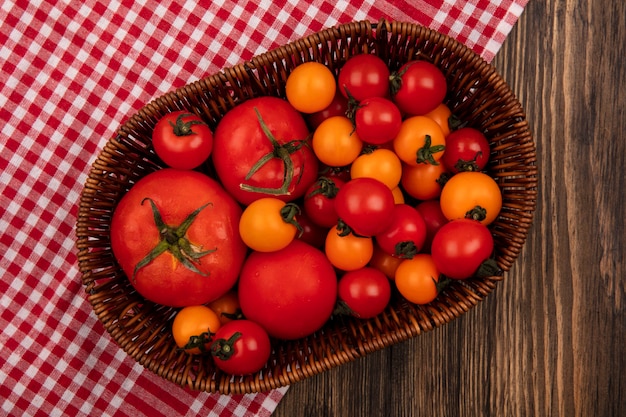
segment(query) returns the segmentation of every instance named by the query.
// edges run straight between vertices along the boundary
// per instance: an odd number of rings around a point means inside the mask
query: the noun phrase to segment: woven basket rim
[[[284,96],[281,83],[293,66],[301,62],[335,56],[337,65],[354,51],[371,52],[395,59],[394,54],[406,53],[407,57],[423,55],[438,65],[445,65],[449,72],[464,88],[446,99],[457,109],[485,120],[484,130],[489,133],[493,151],[497,156],[489,171],[506,191],[508,204],[493,228],[495,240],[506,243],[497,260],[505,274],[519,256],[532,222],[536,203],[537,177],[535,147],[522,106],[495,68],[465,46],[450,37],[416,23],[387,21],[383,19],[377,22],[364,21],[352,22],[325,29],[273,49],[156,98],[145,105],[121,125],[116,136],[108,141],[93,163],[81,194],[76,228],[79,269],[84,287],[96,315],[119,346],[136,361],[159,376],[179,385],[196,390],[234,394],[265,391],[288,385],[431,330],[461,316],[491,293],[503,276],[455,282],[454,287],[433,303],[422,307],[400,302],[370,321],[338,317],[314,335],[294,342],[274,342],[272,358],[264,370],[254,375],[235,377],[222,374],[197,358],[190,360],[181,352],[173,352],[168,331],[171,309],[150,304],[127,290],[123,274],[111,256],[106,222],[119,198],[136,178],[159,168],[145,142],[145,134],[162,114],[185,107],[201,115],[213,127],[228,109],[265,91]],[[496,98],[475,102],[483,89],[488,89]],[[393,46],[390,51],[378,50],[381,44]],[[494,106],[508,117],[492,112]],[[136,158],[130,162],[125,160],[126,156]]]

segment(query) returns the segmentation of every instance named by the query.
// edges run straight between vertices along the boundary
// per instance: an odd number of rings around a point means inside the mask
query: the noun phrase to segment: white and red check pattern
[[[80,193],[91,163],[118,126],[151,99],[279,45],[330,26],[355,20],[385,18],[417,22],[457,38],[490,62],[529,0],[402,0],[310,1],[214,1],[210,2],[113,0],[108,2],[33,1],[4,1],[0,7],[0,164],[1,171],[0,238],[0,347],[0,416],[114,415],[221,416],[270,416],[288,387],[257,395],[230,396],[192,392],[168,382],[143,369],[116,346],[95,317],[85,296],[76,262],[74,229]]]

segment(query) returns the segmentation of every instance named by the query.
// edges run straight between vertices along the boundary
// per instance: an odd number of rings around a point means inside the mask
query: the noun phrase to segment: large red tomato
[[[257,199],[270,196],[286,201],[292,201],[302,196],[310,185],[316,180],[318,171],[318,161],[310,146],[309,131],[303,116],[285,100],[274,97],[265,96],[248,100],[236,106],[221,119],[214,133],[213,162],[217,173],[223,185],[236,200],[246,205]]]
[[[147,299],[160,304],[177,307],[207,303],[224,294],[235,284],[246,253],[246,247],[239,236],[238,227],[241,209],[234,199],[214,180],[199,172],[170,169],[162,169],[146,176],[140,180],[123,196],[114,212],[111,223],[111,245],[115,257],[137,291]]]
[[[335,271],[323,252],[299,240],[294,240],[290,245],[281,250],[273,252],[252,252],[244,263],[238,285],[240,306],[244,317],[263,326],[270,335],[277,338],[289,340],[307,336],[321,328],[333,312],[337,295],[337,279]]]

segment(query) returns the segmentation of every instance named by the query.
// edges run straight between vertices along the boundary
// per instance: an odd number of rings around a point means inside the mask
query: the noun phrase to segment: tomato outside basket
[[[497,181],[503,192],[503,206],[499,216],[492,226],[498,266],[506,273],[518,257],[531,225],[537,197],[537,175],[535,146],[522,107],[506,83],[493,67],[468,48],[449,37],[417,24],[382,20],[354,22],[323,30],[253,58],[164,95],[147,104],[119,127],[116,137],[108,141],[92,166],[81,195],[76,231],[79,267],[86,293],[95,313],[110,335],[122,349],[139,363],[156,374],[178,385],[201,391],[235,394],[266,391],[293,383],[431,330],[464,314],[491,293],[503,276],[497,276],[455,281],[432,303],[420,307],[398,299],[380,316],[367,320],[345,317],[332,318],[321,330],[306,338],[286,342],[274,341],[271,358],[263,369],[255,374],[237,377],[222,373],[214,366],[210,357],[190,356],[177,348],[170,331],[175,310],[146,301],[135,291],[117,263],[111,251],[109,225],[114,208],[124,194],[138,179],[162,167],[151,146],[151,132],[157,121],[168,112],[184,109],[197,113],[214,129],[221,117],[234,106],[250,98],[266,95],[284,97],[287,76],[300,62],[315,61],[325,64],[336,74],[344,62],[354,54],[373,53],[386,61],[392,71],[414,58],[425,59],[435,64],[446,76],[450,91],[445,101],[454,113],[485,133],[490,143],[491,155],[487,171]]]

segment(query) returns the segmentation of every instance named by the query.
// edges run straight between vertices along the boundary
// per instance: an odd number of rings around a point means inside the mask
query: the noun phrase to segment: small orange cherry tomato
[[[370,266],[384,273],[389,279],[394,280],[396,271],[400,263],[404,262],[404,259],[392,256],[392,255],[385,252],[379,246],[375,244],[374,249],[373,255],[369,263]]]
[[[265,197],[254,201],[244,209],[239,222],[239,232],[242,239],[247,246],[254,250],[262,252],[270,252],[277,251],[284,248],[293,241],[298,231],[298,225],[295,217],[299,211],[298,207],[292,203],[287,203],[274,197]]]
[[[330,229],[327,235],[325,246],[325,252],[327,257],[333,266],[344,271],[350,271],[362,268],[368,264],[372,257],[374,250],[373,239],[370,237],[363,237],[357,236],[352,233],[344,234],[341,228],[337,226]]]
[[[221,326],[218,315],[208,307],[204,305],[195,305],[182,308],[175,316],[172,325],[172,334],[178,347],[185,350],[188,354],[200,354],[208,351],[214,334]]]
[[[237,292],[234,290],[230,290],[222,296],[211,302],[207,306],[217,314],[222,325],[234,320],[243,318],[240,306]]]
[[[417,304],[426,304],[431,302],[437,297],[438,293],[437,283],[439,282],[439,273],[430,254],[418,254],[411,259],[407,259],[402,261],[396,270],[395,279],[396,286],[401,295],[410,302]]]
[[[441,128],[437,122],[430,118],[425,116],[414,116],[406,119],[402,124],[399,133],[393,141],[393,147],[395,152],[402,161],[409,165],[416,165],[424,163],[436,165],[443,155],[445,148],[445,137]]]
[[[358,157],[362,149],[363,143],[358,136],[351,121],[347,117],[341,116],[334,116],[325,120],[318,126],[313,135],[312,146],[314,153],[321,162],[331,167],[341,167],[349,165]]]
[[[458,173],[453,176],[447,181],[442,190],[440,197],[441,209],[445,217],[449,220],[463,218],[469,218],[480,221],[483,225],[489,225],[496,219],[502,207],[502,194],[498,185],[494,179],[485,173],[479,172],[468,171]]]
[[[351,165],[350,173],[352,179],[366,177],[376,179],[388,186],[391,189],[396,188],[400,182],[402,174],[402,163],[396,154],[392,150],[381,148],[372,151],[364,153],[356,158]]]
[[[440,103],[434,110],[424,115],[434,120],[440,126],[445,137],[449,136],[450,130],[449,120],[452,115],[450,108],[444,103]]]
[[[335,95],[336,89],[336,80],[331,70],[321,63],[315,62],[306,62],[295,67],[289,75],[286,82],[286,97],[290,104],[299,111],[303,113],[314,113],[323,110],[330,105]]]
[[[442,164],[435,165],[429,164],[421,164],[413,166],[404,164],[401,181],[402,186],[407,194],[419,200],[431,200],[439,197],[441,193],[443,185],[447,178],[447,168]]]

